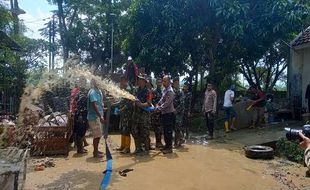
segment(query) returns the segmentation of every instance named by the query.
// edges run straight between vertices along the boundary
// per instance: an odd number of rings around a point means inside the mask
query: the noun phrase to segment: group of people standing
[[[121,145],[118,149],[121,153],[126,154],[130,153],[130,134],[133,137],[135,146],[134,154],[141,155],[148,154],[150,150],[156,149],[160,149],[164,154],[168,153],[172,153],[173,139],[173,131],[174,133],[174,147],[180,147],[185,141],[184,137],[185,133],[185,125],[189,123],[183,121],[189,118],[191,95],[186,84],[182,91],[180,88],[178,77],[174,79],[172,84],[169,76],[165,76],[162,78],[156,78],[156,87],[152,89],[152,82],[144,75],[137,75],[137,88],[131,87],[130,85],[130,79],[125,76],[121,78],[121,88],[135,95],[137,100],[133,101],[124,99],[120,102],[119,106],[121,121],[120,119],[121,135]],[[155,135],[155,147],[151,146],[150,134],[150,130],[153,130]],[[165,146],[162,142],[162,136],[164,136]]]
[[[77,148],[77,154],[83,154],[88,152],[84,147],[89,145],[88,144],[85,138],[85,134],[88,128],[90,128],[92,132],[93,140],[93,157],[98,158],[103,157],[103,152],[99,151],[99,144],[102,134],[102,126],[104,123],[104,115],[103,95],[101,91],[98,87],[97,80],[90,80],[91,85],[91,89],[89,90],[86,89],[86,79],[82,77],[76,82],[75,88],[71,89],[70,99],[71,97],[70,106],[70,112],[73,119],[73,129],[72,142],[74,141]]]
[[[189,123],[191,99],[191,94],[189,90],[188,84],[185,84],[182,90],[180,89],[179,78],[175,78],[172,83],[168,75],[156,79],[156,87],[154,88],[149,78],[142,74],[137,75],[137,68],[129,56],[127,67],[133,71],[122,76],[120,80],[120,88],[136,96],[136,100],[130,100],[121,98],[120,102],[114,103],[118,108],[120,115],[121,145],[117,150],[123,154],[127,154],[131,153],[131,136],[133,137],[135,146],[134,154],[139,155],[148,154],[150,150],[159,149],[164,153],[172,153],[172,147],[179,148],[185,141],[185,133]],[[93,137],[93,156],[100,159],[104,154],[98,149],[104,123],[105,123],[104,116],[103,94],[99,88],[95,80],[91,80],[91,90],[86,90],[86,78],[79,78],[71,92],[70,112],[74,122],[72,141],[74,141],[77,148],[77,154],[83,154],[88,151],[83,148],[88,145],[85,139],[85,135],[87,128],[91,129]],[[152,129],[155,134],[155,146],[151,146],[150,132]],[[162,135],[164,138],[164,145],[162,142]],[[175,134],[173,139],[173,133]]]
[[[249,106],[245,111],[253,111],[252,122],[249,128],[255,128],[261,126],[264,122],[264,116],[266,101],[266,97],[265,93],[255,86],[251,86],[248,91],[251,97],[250,98],[251,102]],[[212,139],[214,135],[214,129],[215,117],[217,110],[217,94],[213,87],[212,83],[208,83],[206,89],[203,103],[202,112],[204,113],[209,136],[208,139]],[[234,108],[235,96],[235,85],[231,85],[229,89],[225,92],[223,104],[223,109],[225,113],[224,130],[227,133],[233,130],[238,130],[235,126],[235,122],[237,114]]]
[[[117,150],[123,154],[127,154],[131,153],[131,136],[133,137],[135,146],[134,154],[148,154],[150,150],[159,149],[165,154],[172,153],[172,147],[179,148],[185,141],[185,135],[189,126],[189,118],[191,114],[191,103],[192,95],[186,82],[180,90],[180,82],[179,78],[172,79],[167,75],[156,79],[156,87],[153,88],[152,81],[143,74],[139,74],[137,66],[133,63],[132,58],[128,57],[125,74],[120,78],[120,88],[136,96],[136,100],[121,99],[117,104],[120,115],[121,145]],[[77,146],[77,153],[82,154],[88,152],[83,147],[88,145],[85,139],[85,134],[88,127],[92,130],[93,140],[93,156],[99,158],[103,156],[98,147],[102,133],[104,121],[104,114],[103,95],[95,80],[91,80],[91,89],[86,91],[86,78],[80,78],[74,89],[72,89],[71,94],[70,111],[74,120],[74,128],[73,132],[76,146]],[[213,139],[215,117],[217,110],[217,94],[213,88],[212,84],[207,84],[202,108],[205,118],[209,136],[208,138]],[[233,84],[225,93],[224,99],[225,123],[225,132],[232,130],[236,130],[234,123],[237,114],[233,108],[235,86]],[[253,127],[256,126],[261,117],[265,99],[265,94],[257,88],[251,86],[250,91],[253,95],[253,101],[251,106],[254,110]],[[153,130],[155,134],[155,147],[151,145],[150,130]],[[162,137],[163,135],[165,144],[162,143]]]

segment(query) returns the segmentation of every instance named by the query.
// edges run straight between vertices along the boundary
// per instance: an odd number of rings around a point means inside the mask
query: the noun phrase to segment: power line
[[[20,19],[25,23],[33,23],[37,22],[46,21],[52,19],[52,15],[51,17],[49,17],[41,19],[34,20],[30,21],[25,21],[24,19]]]

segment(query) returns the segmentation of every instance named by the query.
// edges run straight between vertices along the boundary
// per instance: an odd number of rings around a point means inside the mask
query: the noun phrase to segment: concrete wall
[[[252,123],[253,113],[253,109],[247,110],[246,109],[251,105],[251,101],[247,100],[243,100],[239,102],[237,102],[234,106],[235,110],[237,114],[236,121],[236,126],[238,129],[250,127]]]
[[[299,48],[294,48],[296,49],[291,49],[290,58],[290,62],[288,68],[288,94],[291,107],[293,111],[294,118],[296,119],[300,119],[300,116],[305,103],[303,99],[304,95],[303,84],[306,83],[302,81],[309,77],[305,77],[306,73],[310,73],[310,64],[306,65],[303,63],[305,63],[304,59],[309,57],[305,57],[305,53],[310,53],[303,48],[297,49]],[[304,67],[309,67],[309,69],[307,68],[304,72]],[[309,59],[310,61],[310,56]]]
[[[303,63],[303,50],[291,50],[291,58],[288,69],[288,91],[290,99],[293,99],[294,96],[301,96],[302,91],[301,90],[302,71]]]
[[[307,107],[307,104],[305,100],[305,95],[308,84],[310,84],[310,48],[305,48],[307,49],[303,49],[303,55],[302,53],[303,58],[302,59],[303,63],[302,74],[302,103],[303,107]]]

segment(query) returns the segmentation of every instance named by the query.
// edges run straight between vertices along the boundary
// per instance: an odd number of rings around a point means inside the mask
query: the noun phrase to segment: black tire
[[[273,159],[274,155],[274,151],[273,148],[266,146],[256,145],[252,145],[254,146],[248,146],[244,148],[246,157],[253,159]]]

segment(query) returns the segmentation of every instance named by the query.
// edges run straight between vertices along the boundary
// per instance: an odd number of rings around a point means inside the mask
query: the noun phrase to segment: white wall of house
[[[307,49],[303,49],[303,57],[302,62],[303,60],[302,75],[302,97],[303,107],[307,107],[307,104],[305,100],[305,95],[308,84],[310,84],[310,48],[305,48]]]
[[[293,101],[294,97],[298,97],[299,101],[302,101],[302,107],[307,107],[307,103],[305,99],[305,95],[306,89],[308,84],[310,84],[310,46],[308,47],[297,48],[293,50],[291,50],[291,58],[288,71],[288,87],[290,99]]]

